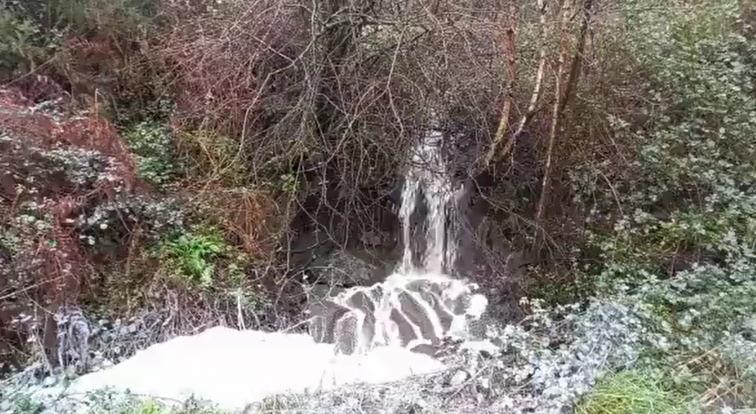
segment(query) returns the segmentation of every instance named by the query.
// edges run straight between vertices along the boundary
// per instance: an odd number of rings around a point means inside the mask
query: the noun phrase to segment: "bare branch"
[[[541,97],[546,61],[547,28],[546,9],[546,4],[545,0],[538,0],[537,6],[539,13],[539,20],[541,45],[539,51],[539,61],[536,73],[535,82],[529,105],[525,114],[519,123],[516,131],[508,141],[505,146],[501,151],[500,156],[504,157],[512,151],[517,140],[523,133],[525,129],[538,111],[538,103]],[[497,147],[503,139],[499,134],[502,129],[502,123],[500,123],[495,140],[486,158],[486,167],[496,154]],[[505,101],[505,109],[511,108],[511,101]],[[505,128],[508,127],[508,116],[507,116]],[[502,122],[504,122],[504,113],[502,116]],[[506,107],[509,102],[510,106]]]
[[[484,161],[484,165],[488,166],[496,154],[498,147],[503,140],[509,129],[509,120],[514,98],[514,92],[517,82],[517,36],[519,13],[519,6],[513,1],[510,6],[510,26],[506,31],[504,42],[504,51],[507,61],[507,79],[504,91],[506,95],[503,104],[500,121],[493,141]]]

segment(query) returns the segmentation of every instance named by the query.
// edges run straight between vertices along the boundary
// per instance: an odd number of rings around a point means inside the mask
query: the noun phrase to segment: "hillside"
[[[753,412],[756,401],[756,4],[747,0],[322,0],[8,0],[0,2],[0,379],[0,410],[32,413],[40,406],[16,392],[63,382],[129,360],[137,351],[219,327],[301,335],[351,355],[392,345],[438,357],[449,368],[443,375],[403,384],[407,392],[390,410],[415,412],[551,412],[602,413]],[[374,386],[349,390],[371,402],[364,407],[338,396],[346,412],[382,410]],[[496,347],[470,355],[448,338],[459,333]],[[104,410],[151,414],[163,409],[138,405]],[[329,411],[303,401],[301,411]],[[420,409],[407,400],[428,400]],[[277,411],[299,410],[290,402]],[[455,372],[465,378],[450,385]]]

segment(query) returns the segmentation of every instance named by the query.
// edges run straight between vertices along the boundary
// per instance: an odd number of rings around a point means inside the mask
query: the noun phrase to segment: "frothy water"
[[[345,354],[363,353],[379,346],[399,346],[420,352],[433,351],[443,338],[449,336],[467,336],[469,322],[480,318],[487,305],[486,297],[474,293],[474,286],[462,280],[448,276],[457,254],[456,238],[451,225],[455,203],[463,191],[461,186],[454,183],[441,152],[443,136],[437,121],[433,121],[423,139],[413,149],[402,192],[399,214],[402,224],[402,235],[404,246],[403,258],[396,271],[383,282],[371,286],[350,288],[337,296],[311,306],[312,320],[309,331],[317,342],[335,343],[338,351]],[[414,217],[420,202],[426,207],[427,215],[424,220],[423,242],[416,261],[412,242]]]

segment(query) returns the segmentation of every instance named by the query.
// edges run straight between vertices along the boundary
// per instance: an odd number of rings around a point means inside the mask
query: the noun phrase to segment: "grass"
[[[153,399],[148,399],[126,398],[127,399],[110,400],[106,400],[96,404],[87,411],[87,414],[228,414],[223,411],[199,401],[190,400],[180,406],[169,406]]]
[[[576,414],[686,414],[690,412],[692,398],[684,392],[667,387],[660,376],[654,372],[638,371],[628,371],[611,374],[600,380],[595,389],[585,397],[575,410]]]

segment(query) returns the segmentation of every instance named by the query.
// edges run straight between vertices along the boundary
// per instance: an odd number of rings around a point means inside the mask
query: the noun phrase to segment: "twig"
[[[241,330],[246,330],[246,325],[245,327],[244,319],[242,314],[241,299],[241,295],[242,295],[240,291],[236,292],[237,315],[237,323]]]
[[[448,403],[455,397],[465,388],[468,386],[484,372],[493,366],[493,364],[488,364],[475,372],[466,382],[466,383],[461,386],[453,393],[445,399],[444,404]]]

